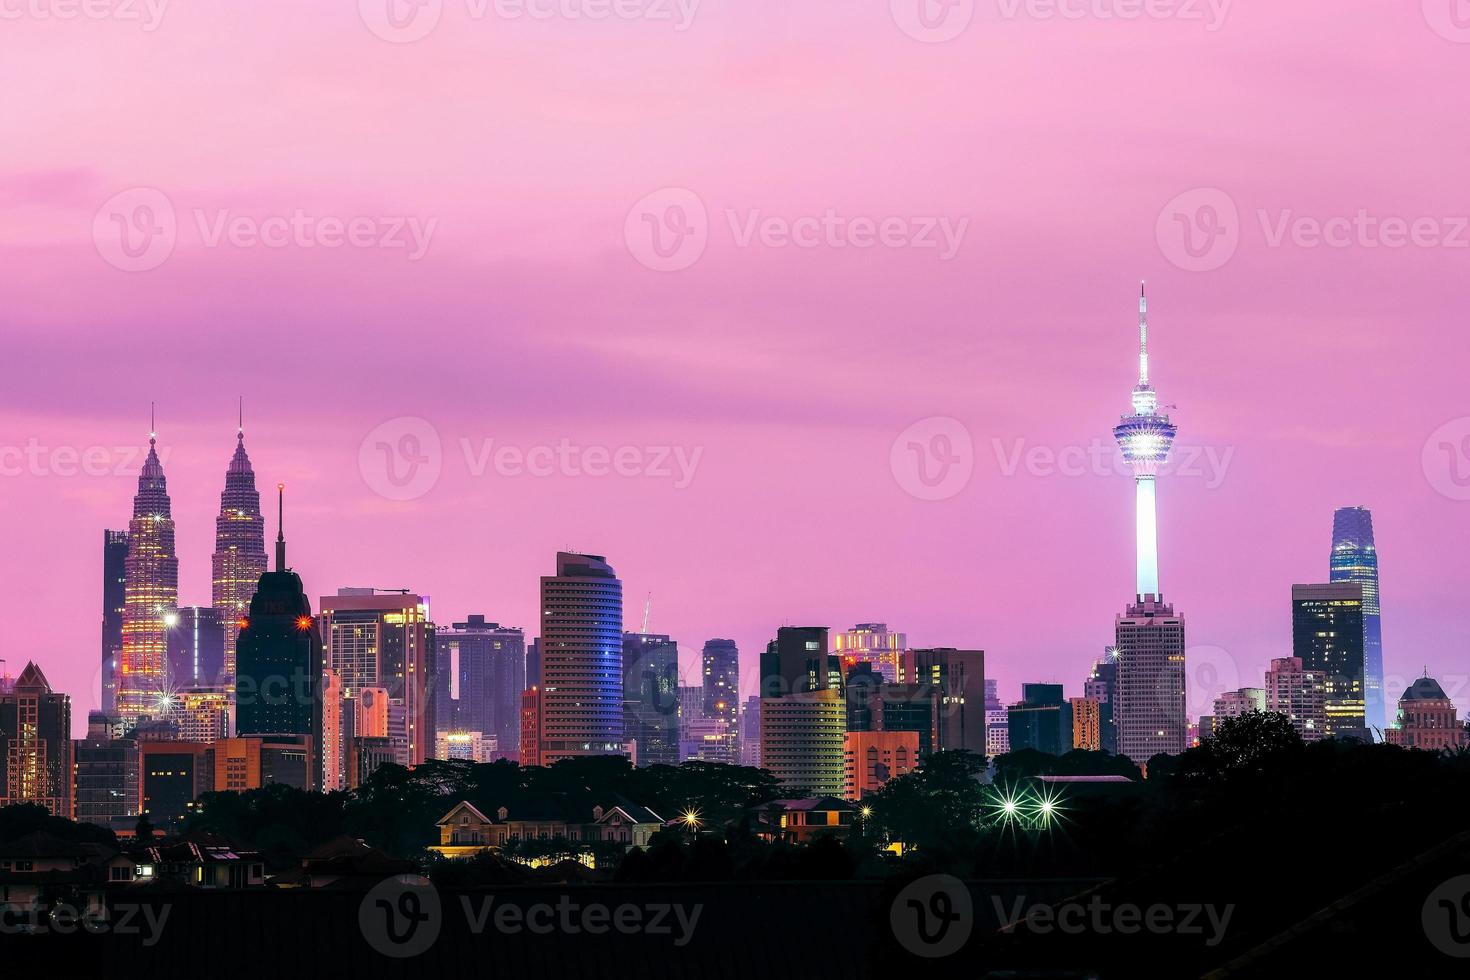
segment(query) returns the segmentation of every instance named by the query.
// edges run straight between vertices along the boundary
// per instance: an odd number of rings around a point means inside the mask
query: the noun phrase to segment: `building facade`
[[[0,807],[28,803],[43,805],[55,816],[74,820],[74,764],[70,697],[53,691],[42,670],[31,661],[21,672],[8,693],[0,694]]]
[[[540,579],[542,680],[540,741],[542,765],[548,765],[560,759],[587,755],[622,754],[625,750],[623,723],[622,632],[622,584],[604,557],[561,552],[556,555],[556,574]]]
[[[918,733],[902,731],[885,731],[881,732],[847,732],[844,743],[844,773],[845,785],[844,798],[851,801],[859,801],[877,791],[891,779],[912,771],[919,763]]]
[[[624,739],[636,745],[636,762],[638,766],[677,765],[680,760],[680,731],[686,719],[681,716],[678,646],[669,636],[660,634],[624,633],[622,640],[621,683]]]
[[[1364,658],[1364,605],[1362,584],[1356,580],[1336,583],[1292,585],[1293,656],[1301,659],[1305,669],[1323,672],[1326,683],[1327,736],[1368,738],[1365,717]]]
[[[128,534],[128,549],[125,563],[124,610],[122,620],[122,650],[118,668],[117,712],[130,726],[147,717],[158,717],[158,700],[167,692],[168,619],[178,606],[178,569],[174,525],[164,472],[156,449],[157,433],[150,433],[149,451],[141,469]]]
[[[227,469],[215,526],[215,547],[211,563],[211,604],[218,611],[223,631],[220,675],[208,678],[207,683],[221,683],[232,690],[236,668],[236,649],[241,620],[246,618],[249,605],[261,577],[268,569],[261,503],[250,459],[243,445],[243,416],[237,434],[237,444]]]
[[[483,615],[472,615],[448,629],[437,629],[435,637],[436,656],[440,669],[436,675],[435,723],[439,733],[456,732],[475,732],[494,737],[502,752],[514,757],[519,741],[520,715],[520,694],[526,687],[525,668],[526,654],[523,630],[487,621]]]
[[[886,623],[865,623],[855,625],[852,629],[834,634],[835,653],[842,658],[845,670],[848,665],[863,662],[873,662],[875,671],[888,683],[896,683],[901,680],[899,675],[901,655],[907,648],[907,637],[905,633],[890,631]]]
[[[226,628],[220,610],[209,607],[188,606],[178,608],[167,620],[167,673],[170,689],[224,685],[227,676],[232,677],[234,673],[226,674]],[[237,634],[240,626],[236,622],[233,627]]]
[[[76,821],[115,829],[136,821],[140,808],[140,759],[138,743],[132,739],[116,737],[110,717],[101,712],[91,712],[87,737],[76,741],[74,749]]]
[[[1395,723],[1386,733],[1388,743],[1405,747],[1430,751],[1447,751],[1470,745],[1470,734],[1459,720],[1455,706],[1438,682],[1426,675],[1417,680],[1405,690],[1399,701]]]
[[[1158,753],[1176,755],[1185,751],[1188,743],[1185,700],[1185,618],[1175,615],[1172,607],[1152,596],[1143,596],[1115,620],[1117,658],[1116,689],[1112,696],[1120,753],[1141,766]]]
[[[1311,742],[1326,738],[1327,726],[1326,697],[1326,677],[1322,672],[1306,669],[1300,657],[1274,658],[1265,678],[1265,710],[1285,715],[1304,741]]]
[[[782,789],[796,797],[842,796],[845,790],[844,755],[846,707],[839,691],[825,689],[762,699],[760,710],[761,765],[780,781]]]
[[[1388,724],[1385,696],[1378,561],[1371,512],[1365,507],[1343,507],[1334,512],[1329,578],[1331,582],[1356,582],[1362,589],[1364,635],[1364,678],[1365,722],[1371,731],[1383,732]]]
[[[1008,708],[1008,725],[1009,749],[1013,752],[1029,749],[1052,755],[1061,755],[1073,749],[1072,721],[1074,712],[1071,703],[1065,699],[1062,684],[1022,684],[1022,700]]]
[[[701,658],[703,689],[703,713],[706,719],[723,721],[726,737],[716,742],[716,746],[725,746],[726,757],[711,760],[733,764],[739,762],[739,717],[740,713],[739,684],[740,675],[738,646],[734,640],[716,638],[705,641]]]
[[[900,679],[903,683],[927,685],[934,689],[935,725],[935,751],[965,750],[980,755],[986,752],[985,725],[986,685],[985,674],[985,656],[983,650],[963,650],[951,648],[905,650],[901,657]]]
[[[102,668],[100,686],[101,711],[110,715],[116,711],[118,665],[122,654],[123,618],[126,603],[126,562],[128,550],[128,535],[126,531],[104,530],[101,647]]]

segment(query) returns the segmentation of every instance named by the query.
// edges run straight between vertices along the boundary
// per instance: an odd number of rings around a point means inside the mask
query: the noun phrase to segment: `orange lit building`
[[[890,779],[911,772],[918,763],[919,747],[919,733],[915,731],[878,731],[850,732],[845,734],[844,755],[845,798],[850,801],[857,801],[877,791]]]
[[[525,766],[539,765],[540,755],[540,734],[541,702],[539,687],[533,687],[523,692],[521,706],[520,765]]]
[[[1075,697],[1071,699],[1073,748],[1091,751],[1101,751],[1101,703],[1098,698],[1084,697]]]

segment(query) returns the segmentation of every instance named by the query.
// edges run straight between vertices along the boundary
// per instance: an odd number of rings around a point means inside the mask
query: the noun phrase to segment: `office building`
[[[1073,749],[1073,707],[1064,697],[1062,684],[1022,684],[1022,700],[1008,709],[1008,727],[1009,750],[1013,752],[1029,749],[1052,755],[1061,755]]]
[[[760,745],[760,726],[761,700],[758,695],[751,695],[746,698],[742,707],[740,717],[740,765],[757,768],[761,766]]]
[[[261,577],[268,569],[265,547],[265,529],[252,465],[244,446],[242,405],[235,450],[228,465],[215,524],[215,548],[211,562],[211,604],[218,612],[222,628],[220,669],[216,673],[195,683],[221,683],[233,691],[238,636]]]
[[[983,650],[964,650],[948,648],[906,650],[902,655],[900,677],[903,683],[929,685],[935,692],[935,751],[965,750],[980,755],[986,752],[985,725],[985,656]]]
[[[122,647],[117,676],[117,713],[132,726],[145,717],[158,717],[158,701],[167,692],[168,619],[178,606],[178,563],[173,522],[165,475],[156,448],[156,432],[151,432],[149,450],[140,472],[128,534],[128,549],[125,561],[124,608],[122,620]]]
[[[1006,707],[986,711],[986,755],[992,758],[1010,752],[1009,731],[1009,716]]]
[[[210,745],[173,740],[159,741],[141,740],[139,744],[141,780],[141,811],[157,831],[164,833],[177,831],[188,817],[197,812],[202,794],[214,791],[214,747]]]
[[[1073,697],[1070,701],[1072,716],[1071,724],[1072,734],[1072,748],[1089,751],[1101,751],[1101,734],[1100,703],[1096,698],[1084,697]]]
[[[494,739],[503,750],[513,756],[519,743],[520,695],[527,685],[525,676],[526,648],[522,630],[487,621],[483,615],[471,614],[464,622],[454,623],[450,629],[436,629],[435,648],[439,669],[435,676],[436,696],[434,719],[439,732],[479,732]]]
[[[829,661],[829,631],[827,627],[781,627],[761,657],[761,696],[767,698],[827,689],[832,686]]]
[[[1274,658],[1265,678],[1265,710],[1285,715],[1304,741],[1312,742],[1326,737],[1327,724],[1326,701],[1326,678],[1324,672],[1306,669],[1300,657]]]
[[[1115,621],[1117,660],[1115,687],[1111,695],[1120,753],[1141,766],[1156,754],[1181,754],[1188,745],[1185,702],[1185,620],[1174,613],[1173,607],[1147,594],[1131,605]],[[1013,748],[1017,744],[1013,730],[1011,738]]]
[[[69,696],[53,691],[45,675],[34,662],[28,662],[7,693],[0,694],[0,807],[28,803],[42,805],[55,816],[72,820],[75,814],[74,799],[73,742],[71,736],[71,705]]]
[[[1470,734],[1460,721],[1454,704],[1437,681],[1425,675],[1407,688],[1400,699],[1394,725],[1386,731],[1386,742],[1403,747],[1437,752],[1455,750],[1470,744]]]
[[[102,712],[90,712],[87,738],[76,740],[74,748],[76,821],[104,827],[131,829],[127,824],[135,822],[140,809],[140,755],[136,740],[115,736],[115,726],[110,718]]]
[[[1364,633],[1364,692],[1366,724],[1372,732],[1383,732],[1388,722],[1384,686],[1384,664],[1382,644],[1379,569],[1371,512],[1365,507],[1343,507],[1334,512],[1330,568],[1330,582],[1357,582],[1362,590]]]
[[[166,716],[176,727],[178,738],[185,741],[208,743],[228,737],[231,733],[230,717],[233,704],[233,696],[225,686],[184,688],[172,694]]]
[[[735,640],[716,638],[705,641],[701,659],[703,687],[703,714],[706,719],[722,720],[728,736],[718,743],[728,749],[728,757],[712,760],[732,764],[738,763],[739,743],[739,651]]]
[[[621,682],[623,686],[622,705],[624,738],[636,746],[636,762],[638,766],[677,765],[680,760],[680,731],[686,719],[681,716],[681,697],[677,643],[665,634],[624,633],[622,640]]]
[[[612,567],[600,556],[559,552],[556,557],[556,574],[541,578],[541,644],[542,668],[540,745],[543,766],[567,757],[624,753],[622,654],[622,586]]]
[[[856,624],[851,630],[839,632],[833,637],[835,652],[843,661],[844,669],[855,663],[872,662],[875,670],[888,683],[896,683],[900,681],[899,673],[901,653],[908,648],[906,633],[890,631],[885,623]]]
[[[1351,737],[1366,740],[1364,677],[1364,607],[1362,582],[1344,581],[1338,583],[1293,585],[1292,593],[1293,656],[1301,659],[1305,669],[1321,671],[1326,680],[1327,736],[1332,737]]]
[[[540,722],[541,718],[541,690],[533,686],[522,693],[521,721],[520,766],[541,766]]]
[[[227,678],[225,654],[226,630],[219,610],[209,607],[187,606],[179,608],[166,618],[167,634],[167,675],[170,690],[189,687],[210,687],[224,684]]]
[[[100,683],[101,710],[110,715],[116,711],[117,676],[122,650],[122,626],[126,600],[126,561],[128,550],[127,531],[104,530],[101,647],[102,669]]]
[[[844,751],[846,710],[841,693],[834,690],[816,690],[763,698],[760,705],[761,766],[779,779],[783,792],[793,797],[842,796],[845,790]]]
[[[891,779],[912,771],[919,763],[918,733],[910,731],[884,731],[880,732],[847,732],[844,742],[844,800],[858,801],[876,792]]]

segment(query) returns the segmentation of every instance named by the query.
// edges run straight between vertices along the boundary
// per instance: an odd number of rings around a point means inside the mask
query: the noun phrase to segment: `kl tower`
[[[1147,298],[1141,285],[1139,304],[1139,381],[1132,393],[1133,413],[1124,415],[1112,432],[1135,476],[1136,498],[1136,540],[1137,562],[1136,593],[1140,596],[1162,597],[1159,582],[1156,510],[1156,475],[1166,461],[1178,429],[1167,416],[1159,413],[1157,393],[1150,384],[1148,342]]]
[[[1146,295],[1141,286],[1139,304],[1139,380],[1132,393],[1132,413],[1124,415],[1112,432],[1135,476],[1136,510],[1136,597],[1115,620],[1117,687],[1114,711],[1120,753],[1144,768],[1155,755],[1176,755],[1185,751],[1188,741],[1185,690],[1185,623],[1163,599],[1160,588],[1156,512],[1156,476],[1167,459],[1178,429],[1158,408],[1158,396],[1150,383]]]

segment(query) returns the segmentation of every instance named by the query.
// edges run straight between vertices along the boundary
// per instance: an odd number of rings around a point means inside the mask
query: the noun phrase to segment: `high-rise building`
[[[542,665],[540,639],[536,638],[529,642],[526,649],[525,674],[527,687],[539,687],[542,680]]]
[[[623,633],[622,647],[623,725],[625,740],[636,744],[636,763],[641,767],[653,765],[677,765],[680,760],[680,731],[686,720],[681,715],[678,651],[677,644],[666,634]]]
[[[1103,658],[1094,663],[1088,677],[1084,682],[1084,696],[1099,702],[1099,749],[1114,754],[1118,753],[1118,741],[1112,694],[1116,686],[1117,670],[1116,647],[1107,646]]]
[[[167,718],[174,723],[180,740],[204,743],[211,743],[230,736],[230,717],[235,696],[224,686],[209,687],[193,687],[181,689],[171,694]]]
[[[788,627],[779,628],[776,639],[770,642],[761,657],[761,697],[774,697],[827,689],[831,684],[828,647],[829,631],[827,627]]]
[[[541,762],[540,726],[541,718],[541,692],[539,687],[532,687],[522,693],[521,710],[520,766],[539,766]]]
[[[1101,751],[1100,703],[1095,697],[1073,697],[1070,702],[1072,714],[1071,726],[1072,734],[1072,748],[1089,751]]]
[[[1328,584],[1293,585],[1292,593],[1293,655],[1301,659],[1305,669],[1322,671],[1326,682],[1327,736],[1366,738],[1364,687],[1364,605],[1362,584],[1356,580]]]
[[[1118,657],[1116,694],[1112,699],[1114,718],[1118,728],[1119,751],[1141,765],[1157,753],[1180,754],[1188,745],[1185,699],[1184,618],[1175,616],[1172,607],[1164,603],[1160,585],[1156,509],[1156,477],[1166,462],[1178,429],[1160,410],[1158,397],[1150,382],[1146,296],[1141,288],[1139,304],[1139,380],[1132,393],[1132,412],[1124,415],[1113,431],[1123,456],[1135,475],[1136,553],[1135,599],[1115,621]]]
[[[128,550],[128,536],[126,531],[104,530],[101,648],[102,669],[100,688],[101,710],[110,715],[116,710],[117,674],[122,651],[122,626],[126,600],[126,561]]]
[[[222,683],[232,690],[236,671],[236,648],[241,625],[261,577],[268,569],[264,540],[265,530],[254,473],[243,443],[243,412],[242,408],[234,453],[228,466],[215,525],[215,545],[211,568],[211,601],[221,618],[223,629],[223,677],[211,677],[208,683]]]
[[[118,672],[117,713],[131,726],[142,718],[158,716],[158,700],[168,688],[167,670],[168,620],[178,603],[178,563],[171,507],[164,472],[156,450],[156,432],[150,432],[148,455],[140,472],[128,534],[128,549],[125,565],[125,593],[122,629],[122,650]]]
[[[519,742],[521,692],[526,688],[525,670],[526,654],[523,630],[487,621],[483,615],[470,614],[465,621],[436,631],[435,650],[440,669],[436,673],[435,724],[440,732],[478,732],[495,739],[500,751],[508,757],[514,756]]]
[[[1470,744],[1470,733],[1459,720],[1455,706],[1438,682],[1425,674],[1407,688],[1400,699],[1394,726],[1386,731],[1386,739],[1390,744],[1430,751],[1452,750]]]
[[[172,740],[167,741],[139,741],[141,812],[157,830],[164,832],[177,829],[187,818],[198,810],[200,797],[205,793],[214,791],[215,758],[213,745]]]
[[[1326,702],[1326,678],[1323,672],[1305,669],[1301,657],[1274,658],[1265,678],[1265,710],[1285,715],[1304,741],[1312,742],[1325,738],[1327,725]]]
[[[53,691],[43,672],[35,663],[29,661],[7,694],[0,694],[0,807],[28,803],[43,805],[55,816],[74,819],[73,743],[71,737],[71,708],[69,696]]]
[[[1008,734],[1010,751],[1033,750],[1052,755],[1061,755],[1073,749],[1073,706],[1065,699],[1062,684],[1031,683],[1022,685],[1022,701],[1008,708]]]
[[[842,658],[844,669],[849,665],[861,662],[872,662],[875,666],[875,671],[888,683],[899,683],[900,656],[907,647],[907,636],[901,632],[890,632],[886,623],[866,623],[855,625],[852,629],[834,634],[835,653]]]
[[[740,717],[740,765],[758,768],[761,764],[760,747],[760,724],[761,700],[758,695],[752,695],[747,697],[742,707]]]
[[[913,771],[919,761],[918,734],[910,731],[885,731],[881,732],[847,732],[844,743],[844,774],[845,782],[844,799],[858,801],[876,792],[891,779]]]
[[[1010,752],[1008,710],[1002,707],[986,711],[986,755],[992,758]]]
[[[344,725],[362,706],[354,703],[366,688],[387,690],[387,703],[374,709],[386,711],[389,730],[382,733],[394,741],[396,762],[411,767],[422,763],[433,751],[432,715],[428,705],[434,684],[429,665],[434,662],[436,637],[425,597],[407,592],[382,592],[369,588],[343,588],[336,595],[321,597],[319,618],[325,666],[337,673],[342,682]]]
[[[556,575],[541,577],[541,643],[542,667],[540,743],[543,766],[568,757],[624,753],[622,661],[622,584],[604,557],[561,552],[556,555]]]
[[[966,750],[981,756],[986,751],[985,726],[985,656],[983,650],[962,650],[949,648],[911,650],[902,653],[900,679],[903,683],[929,685],[935,689],[935,717],[936,751]]]
[[[340,675],[324,666],[320,683],[321,701],[321,749],[322,769],[320,777],[320,790],[327,793],[343,789],[345,784],[344,745],[354,734],[344,728],[343,709],[343,694]]]
[[[1370,731],[1384,732],[1387,724],[1384,679],[1378,563],[1371,512],[1365,507],[1343,507],[1334,512],[1330,573],[1330,582],[1357,582],[1362,588],[1364,634],[1364,681],[1365,719]]]
[[[1185,702],[1185,620],[1156,597],[1145,595],[1115,621],[1117,658],[1116,689],[1111,696],[1117,729],[1119,753],[1142,766],[1156,754],[1180,755],[1188,745]]]
[[[842,796],[845,790],[844,751],[846,710],[841,693],[835,690],[825,689],[763,698],[760,705],[761,765],[779,780],[783,791],[794,797]]]
[[[713,760],[733,764],[738,762],[739,742],[739,657],[738,646],[734,640],[715,638],[706,641],[702,650],[703,714],[708,719],[722,720],[729,735],[721,744],[728,748],[730,757]]]
[[[300,576],[287,566],[283,522],[283,485],[278,485],[278,508],[281,522],[276,543],[275,570],[261,575],[237,640],[236,728],[237,736],[262,737],[298,736],[320,740],[321,720],[320,686],[324,668],[322,639]]]
[[[135,822],[140,809],[140,760],[138,743],[132,739],[115,737],[115,724],[104,712],[90,712],[87,738],[76,741],[74,749],[75,773],[76,821],[104,827],[125,828],[128,822]]]
[[[1237,718],[1250,712],[1266,710],[1266,693],[1264,688],[1243,688],[1233,691],[1222,692],[1213,704],[1214,717],[1218,721],[1230,718]]]
[[[213,763],[213,790],[237,792],[280,784],[311,791],[318,786],[314,773],[317,764],[311,735],[280,735],[276,736],[242,737],[220,740],[212,745],[210,757]]]
[[[167,635],[167,675],[170,689],[224,685],[226,665],[226,630],[221,611],[212,607],[185,606],[166,617]]]

